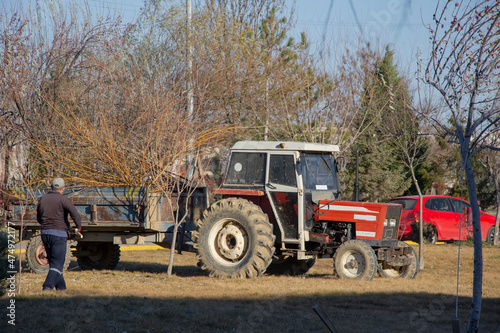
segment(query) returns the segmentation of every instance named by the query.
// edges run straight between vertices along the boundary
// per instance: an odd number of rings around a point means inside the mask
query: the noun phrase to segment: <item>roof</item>
[[[235,143],[231,150],[255,150],[262,151],[266,150],[277,151],[294,151],[317,152],[331,152],[331,153],[340,151],[337,145],[324,144],[316,143],[296,142],[284,141],[240,141]]]

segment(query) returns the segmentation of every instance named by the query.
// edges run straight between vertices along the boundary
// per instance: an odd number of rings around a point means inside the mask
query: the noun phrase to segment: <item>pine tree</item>
[[[384,57],[376,62],[373,72],[366,81],[364,95],[361,104],[363,111],[357,118],[355,122],[356,127],[367,127],[357,141],[357,145],[360,149],[359,162],[360,201],[386,201],[393,197],[401,195],[409,188],[411,181],[402,164],[397,162],[397,153],[390,145],[384,125],[394,117],[400,116],[402,112],[409,112],[407,105],[409,98],[408,85],[398,74],[397,68],[393,63],[393,51],[387,48]]]

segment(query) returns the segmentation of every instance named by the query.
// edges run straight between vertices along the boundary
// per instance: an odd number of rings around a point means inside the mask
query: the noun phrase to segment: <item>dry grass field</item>
[[[426,245],[424,250],[425,268],[414,280],[385,279],[377,278],[369,282],[339,280],[331,275],[332,263],[330,259],[322,259],[303,277],[266,276],[251,280],[235,280],[211,278],[197,268],[194,253],[184,253],[175,257],[174,277],[166,278],[168,250],[124,251],[117,269],[113,271],[80,271],[74,260],[65,274],[68,291],[41,293],[44,276],[28,273],[22,275],[22,293],[16,295],[16,327],[8,326],[3,304],[0,331],[27,332],[272,332],[329,332],[311,307],[318,304],[340,332],[451,332],[451,320],[455,315],[458,246],[454,244]],[[484,276],[482,310],[480,332],[500,332],[500,248],[484,246]],[[458,312],[462,332],[465,332],[472,291],[473,249],[471,245],[462,245],[459,283]],[[1,303],[6,305],[10,298],[4,296]]]

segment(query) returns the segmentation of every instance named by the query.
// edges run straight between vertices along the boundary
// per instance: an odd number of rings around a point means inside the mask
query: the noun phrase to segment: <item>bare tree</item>
[[[480,163],[487,169],[490,176],[493,182],[495,192],[496,204],[497,205],[496,212],[496,216],[495,223],[494,227],[492,244],[496,246],[498,245],[500,213],[500,157],[498,151],[487,151],[485,156],[481,156]],[[489,233],[487,237],[490,237]],[[491,241],[488,238],[487,241]],[[498,138],[495,139],[498,140]]]
[[[466,177],[473,218],[474,264],[474,277],[472,303],[467,332],[478,332],[481,309],[482,280],[483,266],[479,205],[477,201],[476,184],[471,159],[479,151],[486,148],[498,150],[500,147],[493,145],[493,139],[498,133],[500,121],[500,110],[499,106],[500,90],[498,83],[500,76],[500,41],[499,34],[500,12],[500,2],[482,1],[472,3],[468,1],[439,1],[436,7],[432,25],[429,29],[431,34],[432,50],[431,56],[425,72],[425,80],[440,93],[448,107],[447,119],[452,118],[454,126],[450,127],[441,119],[434,118],[435,124],[440,133],[459,145],[462,164]]]
[[[1,121],[10,132],[2,132],[6,136],[15,133],[24,140],[23,145],[27,150],[22,176],[39,184],[56,175],[66,177],[69,183],[84,186],[146,186],[170,199],[172,212],[178,211],[181,203],[203,180],[203,165],[199,163],[197,177],[190,178],[181,172],[188,156],[200,156],[200,160],[234,133],[235,126],[225,126],[223,118],[210,102],[208,90],[223,79],[216,75],[204,78],[197,87],[197,103],[193,117],[186,117],[185,83],[187,76],[183,48],[175,47],[183,39],[173,33],[175,38],[163,40],[163,45],[173,46],[162,53],[156,52],[160,47],[157,40],[144,40],[140,45],[131,36],[132,31],[120,25],[117,19],[93,22],[80,22],[70,15],[67,20],[54,21],[52,33],[44,34],[45,43],[38,42],[36,33],[31,35],[27,19],[13,19],[2,36],[4,54],[16,53],[17,57],[8,57],[2,64],[2,105],[22,120],[13,122],[7,112]],[[172,31],[184,33],[176,24],[183,16],[167,21]],[[175,213],[175,232],[187,216]],[[10,59],[21,64],[9,63]],[[15,49],[11,41],[16,41]]]
[[[343,153],[350,150],[361,133],[372,124],[363,116],[366,112],[361,103],[365,95],[371,93],[372,89],[365,89],[377,58],[376,53],[362,43],[354,44],[344,41],[346,45],[345,50],[338,55],[338,65],[331,71],[325,69],[325,64],[315,60],[310,56],[308,48],[296,53],[299,60],[293,70],[287,71],[287,76],[282,78],[289,82],[289,87],[287,91],[281,90],[279,96],[279,104],[283,113],[273,121],[275,125],[271,131],[270,135],[275,138],[304,141],[339,144]],[[355,119],[361,119],[359,126],[355,126]]]
[[[410,171],[411,177],[419,198],[419,269],[424,270],[424,260],[423,251],[424,241],[423,232],[424,228],[423,213],[423,194],[416,173],[417,168],[425,162],[429,153],[429,138],[424,135],[426,129],[425,116],[429,114],[433,107],[429,100],[421,101],[416,107],[412,106],[410,100],[404,100],[403,109],[398,112],[392,112],[390,116],[385,118],[386,120],[382,126],[387,132],[386,136],[389,143],[394,149],[399,157],[399,161]],[[392,98],[389,98],[389,104],[392,104]],[[394,87],[388,87],[392,91]]]
[[[11,183],[13,178],[19,178],[17,174],[20,171],[14,169],[15,161],[20,159],[20,148],[24,138],[22,132],[23,122],[26,112],[26,107],[28,103],[30,87],[29,83],[33,75],[33,71],[28,60],[31,49],[28,45],[28,20],[21,17],[15,14],[9,15],[5,13],[0,15],[1,32],[0,37],[0,51],[3,60],[0,64],[0,139],[2,144],[3,172],[3,177],[2,184],[5,185]]]
[[[21,152],[17,157],[19,164],[33,169],[32,177],[41,167],[48,177],[55,170],[49,170],[38,161],[35,165],[28,166],[28,158],[34,160],[33,151],[30,142],[40,143],[57,139],[61,116],[53,112],[54,106],[65,105],[70,101],[77,107],[81,104],[80,98],[96,84],[95,77],[96,70],[94,56],[99,54],[102,46],[113,42],[120,31],[118,19],[96,22],[92,24],[83,14],[83,22],[79,12],[72,12],[66,17],[64,7],[52,7],[51,15],[45,22],[38,24],[29,19],[32,13],[2,13],[2,29],[0,51],[5,57],[0,66],[1,89],[0,108],[3,115],[1,119],[3,127],[3,138],[7,153],[11,148]],[[10,180],[7,158],[5,183]]]

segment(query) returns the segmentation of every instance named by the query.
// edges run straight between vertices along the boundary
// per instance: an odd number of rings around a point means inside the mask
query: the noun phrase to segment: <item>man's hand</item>
[[[68,231],[68,239],[72,240],[76,240],[83,239],[83,236],[80,231],[81,231],[81,228],[70,228]]]

